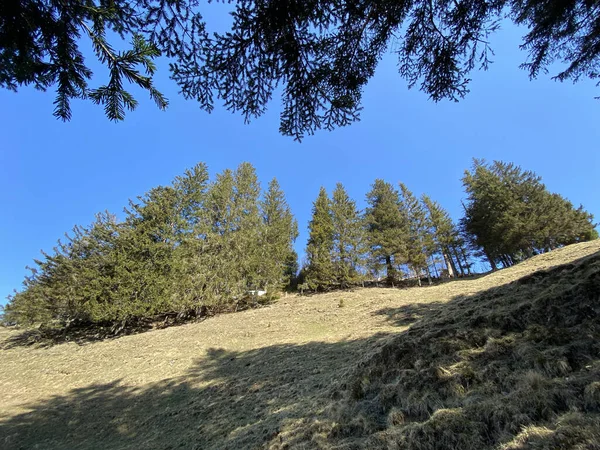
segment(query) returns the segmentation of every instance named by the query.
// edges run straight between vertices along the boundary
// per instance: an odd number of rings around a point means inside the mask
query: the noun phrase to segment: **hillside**
[[[73,342],[50,346],[22,346],[15,339],[17,331],[2,330],[0,377],[0,447],[7,449],[34,448],[52,449],[283,448],[359,448],[460,449],[593,448],[600,440],[600,240],[539,255],[517,266],[475,279],[454,281],[435,286],[400,290],[377,288],[303,297],[289,296],[266,308],[214,317],[206,321],[82,345]]]

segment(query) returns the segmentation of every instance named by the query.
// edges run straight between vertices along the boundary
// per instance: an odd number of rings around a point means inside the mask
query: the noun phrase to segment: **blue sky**
[[[201,111],[195,103],[181,99],[163,64],[158,77],[158,86],[172,102],[166,112],[158,111],[150,100],[139,94],[140,106],[121,123],[108,122],[100,108],[86,102],[74,102],[72,122],[63,123],[52,118],[53,93],[24,88],[17,94],[0,90],[0,202],[2,214],[0,225],[0,302],[20,284],[30,264],[76,224],[89,224],[96,212],[107,209],[120,214],[127,201],[157,185],[165,184],[199,161],[207,162],[212,174],[237,166],[242,160],[253,163],[264,186],[273,176],[278,178],[301,228],[297,248],[301,254],[306,243],[311,207],[321,184],[330,191],[341,181],[362,208],[365,194],[376,177],[407,184],[416,194],[426,193],[446,207],[457,220],[460,216],[463,193],[460,178],[473,157],[511,161],[540,174],[549,189],[583,205],[600,220],[598,196],[600,101],[594,99],[600,92],[590,81],[574,84],[553,82],[548,75],[532,82],[518,66],[527,56],[517,49],[522,31],[508,26],[491,38],[496,55],[489,72],[474,72],[470,95],[462,101],[434,103],[418,90],[409,90],[398,74],[394,57],[386,56],[365,91],[362,121],[332,132],[322,131],[300,143],[278,134],[279,99],[274,99],[266,115],[246,126],[241,116],[232,114],[218,105],[212,115]]]

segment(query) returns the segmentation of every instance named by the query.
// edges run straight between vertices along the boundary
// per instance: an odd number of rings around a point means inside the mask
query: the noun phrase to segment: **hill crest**
[[[474,304],[506,306],[500,301],[508,295],[519,296],[508,333],[522,333],[529,344],[539,338],[529,326],[516,327],[530,315],[539,327],[542,309],[526,308],[530,298],[541,308],[545,297],[573,306],[572,297],[587,292],[592,304],[597,291],[599,240],[567,247],[533,258],[520,265],[475,279],[459,280],[431,287],[403,289],[363,289],[304,297],[288,296],[270,307],[215,317],[205,321],[86,345],[67,343],[48,348],[4,348],[0,370],[0,440],[5,448],[29,447],[38,444],[45,448],[163,448],[182,446],[186,448],[314,448],[387,447],[414,445],[406,448],[484,448],[502,445],[507,448],[526,448],[533,435],[542,444],[565,434],[564,423],[590,437],[597,429],[597,363],[576,365],[565,355],[552,359],[539,348],[511,344],[494,314],[474,310]],[[528,368],[510,395],[521,397],[526,387],[553,391],[551,406],[538,397],[532,397],[548,415],[509,424],[493,433],[478,421],[469,422],[466,433],[458,433],[459,439],[478,437],[484,441],[450,441],[454,427],[464,426],[463,400],[479,406],[459,362],[450,361],[455,354],[465,354],[465,361],[487,361],[493,352],[501,362],[504,349],[523,358],[545,356],[550,363]],[[434,355],[425,347],[408,352],[410,338],[422,343],[448,338],[454,321],[489,329],[489,336],[469,330],[452,338]],[[400,385],[398,379],[423,383],[425,373],[441,385],[429,402],[415,397],[405,405],[402,392],[424,393],[415,387]],[[585,335],[596,336],[597,310],[585,310],[581,304],[580,316],[565,328],[587,326]],[[588,359],[596,349],[588,339],[577,352]],[[499,417],[515,417],[519,411],[495,409]],[[564,339],[552,348],[563,348],[571,333],[560,337],[560,333],[552,339]],[[398,378],[398,370],[422,370],[411,375]],[[565,315],[560,307],[551,314],[555,321]],[[2,329],[2,340],[10,338],[13,333]],[[573,282],[558,284],[552,277]],[[571,384],[564,377],[574,377]]]

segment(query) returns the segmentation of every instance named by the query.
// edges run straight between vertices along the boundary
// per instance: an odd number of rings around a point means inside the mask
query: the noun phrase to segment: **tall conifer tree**
[[[297,256],[293,248],[293,244],[298,235],[298,225],[291,212],[277,179],[273,178],[270,183],[261,203],[263,226],[261,240],[261,275],[263,282],[261,287],[268,289],[280,289],[289,284],[296,274],[297,266]]]
[[[237,262],[235,266],[237,271],[236,278],[240,284],[240,294],[249,290],[254,290],[262,288],[259,273],[261,265],[260,240],[262,221],[259,209],[260,187],[255,169],[250,163],[244,162],[234,172],[234,184],[233,217],[235,233],[233,237],[234,256]]]
[[[305,281],[309,288],[313,290],[321,290],[328,289],[334,283],[335,277],[333,260],[334,234],[333,222],[331,210],[331,202],[324,187],[321,187],[317,198],[313,205],[312,218],[309,224],[309,238],[306,251],[308,262],[305,273],[306,273]]]
[[[457,231],[448,213],[439,203],[434,201],[428,196],[424,194],[422,200],[427,212],[427,219],[433,238],[435,245],[435,250],[441,254],[449,277],[454,277],[457,272],[454,261],[452,259],[451,248],[456,244],[457,236]]]
[[[342,287],[347,287],[359,281],[360,277],[360,268],[363,263],[364,230],[362,221],[359,210],[357,209],[356,204],[349,196],[342,184],[338,183],[333,193],[331,206],[334,235],[334,246],[333,255],[336,284]]]
[[[377,265],[384,265],[388,282],[393,282],[397,277],[397,266],[407,261],[408,222],[400,210],[400,199],[398,191],[390,184],[378,178],[372,186],[371,191],[366,195],[368,207],[365,211],[365,221],[367,232],[367,240],[370,250],[372,261]]]
[[[401,209],[406,218],[408,226],[407,255],[407,262],[417,278],[419,286],[421,285],[421,277],[424,271],[426,273],[431,284],[431,279],[428,267],[429,256],[428,251],[431,247],[430,241],[431,237],[426,219],[426,213],[421,203],[407,187],[404,183],[400,183],[401,201]]]

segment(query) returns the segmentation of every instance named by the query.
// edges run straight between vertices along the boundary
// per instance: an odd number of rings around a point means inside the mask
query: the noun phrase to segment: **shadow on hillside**
[[[228,306],[210,310],[203,307],[200,313],[196,313],[185,318],[179,318],[177,313],[166,313],[142,319],[124,326],[117,324],[93,324],[85,323],[67,328],[36,328],[16,329],[17,333],[0,341],[0,349],[7,349],[32,346],[45,347],[71,342],[82,345],[105,340],[117,339],[124,336],[143,333],[149,331],[200,322],[216,315],[234,313],[250,309],[258,309],[272,305],[275,300],[266,299],[259,302],[249,302],[233,304]]]
[[[568,263],[532,273],[511,282],[470,295],[458,296],[446,303],[429,308],[429,304],[377,311],[403,326],[408,318],[414,320],[410,328],[394,335],[366,362],[358,366],[345,382],[346,390],[340,393],[340,401],[330,407],[335,425],[328,437],[332,448],[402,448],[408,450],[464,449],[469,450],[506,448],[511,449],[597,448],[600,441],[600,297],[600,252]]]
[[[10,417],[0,415],[0,448],[7,449],[247,449],[309,442],[320,413],[332,401],[333,387],[340,382],[342,415],[335,419],[340,425],[337,437],[366,435],[386,426],[391,407],[399,408],[410,426],[429,427],[410,435],[415,448],[485,448],[481,441],[461,441],[484,430],[483,436],[513,436],[527,424],[545,425],[556,412],[567,412],[569,405],[600,412],[600,395],[584,402],[583,389],[600,374],[600,363],[596,365],[598,350],[598,299],[600,253],[563,265],[539,272],[468,297],[457,297],[444,304],[420,304],[377,311],[402,325],[411,320],[414,326],[400,333],[376,335],[368,339],[329,343],[283,344],[242,352],[213,348],[195,362],[184,376],[136,388],[117,382],[90,386],[24,406],[27,412]],[[437,410],[451,411],[464,407],[464,421],[445,415],[432,416]],[[349,375],[347,370],[372,353],[374,357]],[[479,415],[496,418],[467,429]],[[588,258],[595,266],[579,264]],[[498,409],[498,416],[486,407]],[[531,370],[540,372],[532,379]],[[382,344],[381,351],[370,351]]]
[[[386,335],[380,334],[367,339],[332,343],[313,342],[301,345],[283,344],[242,352],[213,348],[203,358],[196,360],[184,376],[137,388],[130,387],[117,380],[107,384],[92,385],[36,403],[23,405],[28,412],[10,417],[0,415],[0,447],[6,450],[31,448],[56,449],[164,449],[257,448],[268,442],[278,443],[283,424],[289,430],[315,416],[319,407],[328,402],[331,387],[346,369]]]
[[[560,277],[585,261],[600,258],[600,252],[585,256],[577,260],[530,273],[512,281],[508,281],[469,295],[458,295],[445,302],[435,301],[424,303],[414,303],[395,308],[383,308],[372,313],[374,315],[387,316],[387,320],[397,326],[403,327],[420,322],[438,321],[455,320],[451,318],[463,318],[474,314],[479,316],[482,311],[478,311],[478,302],[504,296],[513,289],[515,293],[530,285],[535,285],[546,279]],[[486,275],[477,276],[454,279],[452,283],[480,278]],[[477,298],[477,302],[472,301]],[[488,275],[494,272],[489,272]]]
[[[115,333],[112,327],[103,327],[99,326],[74,328],[69,330],[61,329],[43,329],[39,328],[19,329],[14,329],[15,333],[11,336],[6,338],[0,342],[0,349],[5,350],[20,347],[26,347],[35,346],[44,348],[69,342],[73,342],[82,345],[104,340],[109,340],[132,334],[136,334],[149,331],[155,328],[150,324],[144,324],[126,328],[119,333]],[[6,327],[9,331],[12,327]]]
[[[375,311],[372,315],[382,315],[387,316],[387,320],[398,326],[406,326],[431,314],[439,309],[444,303],[437,301],[433,302],[427,303],[417,303],[406,305],[396,308],[385,308]]]

